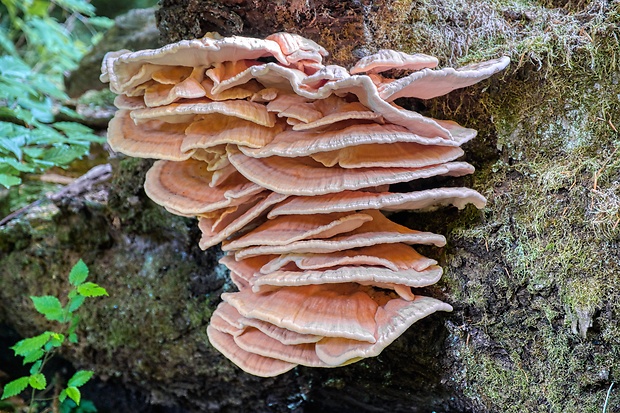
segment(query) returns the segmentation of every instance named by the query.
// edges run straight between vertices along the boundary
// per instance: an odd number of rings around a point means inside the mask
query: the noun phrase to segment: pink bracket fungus
[[[393,103],[399,97],[432,98],[486,79],[506,67],[510,61],[505,57],[456,69],[436,69],[439,60],[431,56],[384,50],[363,58],[352,69],[322,63],[327,51],[315,42],[294,34],[277,33],[263,39],[210,34],[201,39],[185,40],[154,50],[109,52],[103,60],[101,77],[117,95],[115,102],[119,109],[109,126],[108,139],[113,149],[131,156],[158,159],[146,175],[145,188],[147,195],[174,214],[198,217],[202,249],[221,243],[227,254],[220,262],[230,269],[231,279],[240,291],[224,294],[207,330],[211,344],[245,372],[264,377],[279,375],[297,366],[336,367],[377,355],[416,321],[437,311],[452,311],[450,305],[411,290],[436,283],[443,273],[437,262],[418,253],[412,245],[446,245],[443,235],[417,231],[392,222],[380,211],[429,210],[448,205],[462,208],[468,203],[482,209],[486,202],[483,196],[469,188],[434,188],[409,192],[390,192],[389,185],[442,175],[459,176],[473,173],[473,166],[456,160],[464,154],[460,146],[476,136],[476,131],[449,121],[432,119]],[[390,70],[403,76],[391,79],[381,74]]]

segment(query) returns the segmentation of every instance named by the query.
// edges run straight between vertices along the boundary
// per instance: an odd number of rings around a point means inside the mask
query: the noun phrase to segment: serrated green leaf
[[[58,397],[60,402],[63,403],[65,400],[67,396],[66,389],[63,389],[60,393]]]
[[[24,364],[26,364],[34,362],[42,358],[45,353],[42,349],[37,349],[24,355],[23,365]]]
[[[78,343],[78,337],[76,333],[70,333],[68,337],[69,342],[73,343],[74,344]]]
[[[69,312],[71,313],[77,310],[84,302],[86,297],[82,295],[78,295],[76,296],[70,300],[69,305]]]
[[[78,405],[80,404],[81,394],[78,388],[74,387],[67,387],[66,392],[67,396],[71,399]]]
[[[83,385],[91,379],[94,373],[93,371],[85,370],[81,370],[77,372],[69,379],[67,386],[72,387],[79,387]]]
[[[3,393],[1,399],[5,399],[19,394],[24,390],[25,390],[29,383],[29,378],[28,376],[22,377],[7,383],[4,387]]]
[[[31,367],[29,371],[31,375],[33,375],[37,373],[41,367],[42,365],[42,360],[38,360],[38,361],[34,363]]]
[[[53,347],[59,347],[64,343],[65,337],[63,334],[58,333],[54,333],[51,338],[49,342],[49,344]]]
[[[36,144],[39,145],[50,145],[62,143],[66,142],[66,137],[58,131],[48,126],[44,125],[40,125],[35,129],[29,131],[26,143],[32,145]]]
[[[25,109],[37,120],[44,123],[49,123],[53,121],[54,117],[52,111],[53,103],[51,99],[47,97],[42,97],[39,99],[34,99],[29,97],[27,98],[18,98],[17,102],[21,107]]]
[[[29,125],[33,125],[38,123],[36,117],[29,111],[19,106],[18,106],[13,109],[14,110],[9,110],[15,118],[16,118],[23,121],[24,122]],[[0,108],[0,109],[4,109],[5,108]]]
[[[61,101],[65,101],[69,99],[68,95],[61,89],[61,86],[52,81],[47,77],[39,76],[29,78],[30,84],[36,91],[38,95],[45,95]]]
[[[86,297],[108,296],[107,291],[102,287],[96,284],[91,282],[87,282],[77,287],[78,293]]]
[[[6,165],[10,166],[16,170],[16,171],[23,172],[34,172],[34,168],[33,167],[22,162],[17,161],[16,159],[9,157],[0,157],[0,165]]]
[[[89,148],[84,146],[78,146],[60,145],[53,148],[46,150],[43,156],[43,160],[54,163],[54,164],[59,166],[63,166],[68,164],[76,159],[80,158],[87,153]]]
[[[73,122],[55,122],[53,127],[64,132],[87,133],[92,133],[92,129],[86,126],[79,123]]]
[[[69,277],[69,281],[71,285],[77,286],[83,283],[88,276],[89,271],[87,266],[81,258],[73,267],[70,272]]]
[[[0,137],[0,148],[4,149],[11,153],[15,155],[18,160],[21,160],[22,154],[21,146],[23,146],[24,141],[20,142],[12,139]]]
[[[28,382],[32,388],[36,389],[37,390],[43,390],[47,387],[47,382],[45,377],[42,373],[38,373],[30,376]]]
[[[0,185],[1,185],[8,189],[12,186],[18,185],[21,184],[21,178],[15,176],[4,174],[0,174]]]
[[[49,332],[46,332],[34,337],[21,340],[10,348],[15,352],[16,355],[22,356],[26,356],[34,351],[39,350],[48,342],[51,337],[53,333]]]
[[[48,320],[55,321],[63,321],[63,310],[62,306],[60,302],[57,297],[51,296],[31,296],[31,298],[37,311],[45,316]]]
[[[28,158],[38,158],[43,155],[44,149],[45,148],[35,147],[24,147],[22,151]]]

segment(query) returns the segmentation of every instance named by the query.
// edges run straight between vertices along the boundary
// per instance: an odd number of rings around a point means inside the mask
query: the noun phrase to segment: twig
[[[34,207],[39,205],[45,200],[57,201],[66,197],[75,197],[92,189],[93,186],[109,179],[112,174],[112,169],[110,164],[104,164],[102,165],[97,165],[71,183],[62,188],[58,191],[43,198],[37,200],[13,212],[0,220],[0,227],[4,225]]]
[[[607,392],[607,393],[602,413],[606,413],[611,391],[614,385],[614,382],[612,382]]]

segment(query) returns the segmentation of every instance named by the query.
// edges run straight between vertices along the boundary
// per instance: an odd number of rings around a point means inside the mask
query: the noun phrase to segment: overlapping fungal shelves
[[[380,211],[417,210],[446,205],[484,207],[486,200],[477,192],[467,188],[438,188],[402,193],[390,192],[388,185],[439,176],[460,176],[474,172],[473,166],[457,160],[464,153],[460,147],[477,133],[454,122],[431,119],[398,106],[393,100],[403,96],[429,99],[482,80],[507,67],[507,57],[457,69],[436,69],[437,59],[431,56],[384,50],[360,60],[351,70],[321,63],[327,52],[318,44],[294,34],[278,33],[263,39],[213,36],[171,44],[156,50],[109,52],[104,59],[101,77],[118,96],[115,102],[119,109],[109,126],[108,139],[113,150],[132,156],[158,159],[146,176],[145,193],[174,214],[198,217],[202,249],[221,243],[227,255],[222,259],[239,291],[224,294],[207,330],[212,345],[246,372],[260,376],[276,376],[297,366],[336,367],[377,355],[416,321],[437,311],[451,311],[451,306],[436,299],[414,294],[411,289],[436,284],[443,272],[436,262],[417,253],[415,244],[444,246],[444,236],[403,227],[389,220]],[[392,68],[410,74],[396,79],[381,75]]]

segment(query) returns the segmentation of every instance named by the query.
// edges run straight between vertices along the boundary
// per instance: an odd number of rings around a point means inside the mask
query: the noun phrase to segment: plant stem
[[[28,413],[32,413],[34,405],[35,395],[35,390],[33,387],[31,394],[31,398],[28,410]]]

